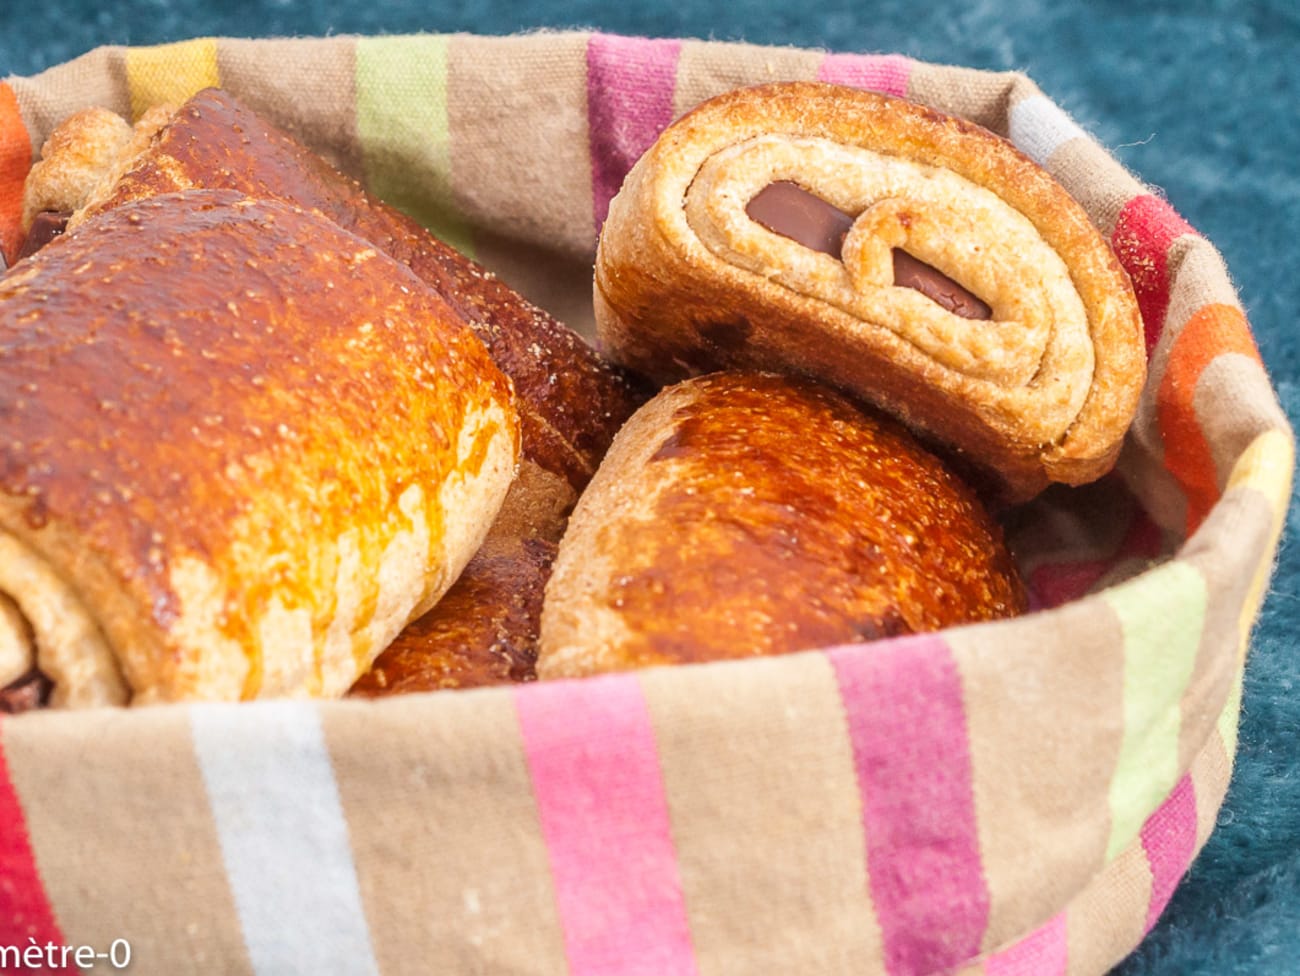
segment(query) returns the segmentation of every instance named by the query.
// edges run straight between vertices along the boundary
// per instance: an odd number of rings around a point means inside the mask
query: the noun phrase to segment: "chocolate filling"
[[[745,210],[749,217],[774,233],[787,237],[809,248],[841,260],[844,238],[856,219],[852,216],[790,181],[777,181],[766,186],[750,200]]]
[[[41,211],[35,215],[31,228],[18,255],[18,260],[30,256],[55,239],[63,234],[72,213],[64,211]]]
[[[53,685],[49,678],[38,669],[34,667],[26,673],[0,689],[0,713],[16,714],[47,706]]]
[[[987,320],[992,318],[991,309],[986,303],[933,267],[921,261],[902,249],[894,248],[892,252],[894,281],[895,285],[916,290],[954,314],[969,319]]]
[[[844,239],[856,218],[790,181],[775,181],[758,192],[746,206],[746,215],[765,228],[819,252],[841,259]],[[892,252],[894,285],[916,290],[951,312],[965,318],[987,320],[992,318],[991,309],[986,303],[937,269],[896,247]]]

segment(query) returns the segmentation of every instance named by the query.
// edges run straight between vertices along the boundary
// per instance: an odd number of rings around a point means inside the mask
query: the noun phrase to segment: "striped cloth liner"
[[[20,184],[45,135],[64,114],[93,102],[128,114],[221,83],[582,330],[590,324],[590,267],[598,228],[624,172],[669,121],[705,97],[744,83],[813,78],[883,90],[962,115],[1002,133],[1055,174],[1087,208],[1134,279],[1146,325],[1152,374],[1117,474],[1085,490],[1047,493],[1010,528],[1039,612],[1012,621],[776,658],[374,702],[270,703],[33,715],[0,720],[0,947],[130,945],[137,972],[275,973],[304,971],[625,974],[782,972],[1071,976],[1105,971],[1142,940],[1211,830],[1231,772],[1244,657],[1289,499],[1294,443],[1215,249],[1130,175],[1023,76],[925,64],[907,58],[566,32],[488,38],[462,35],[274,40],[200,39],[157,48],[103,48],[40,75],[0,82],[0,245],[10,258],[20,243]]]

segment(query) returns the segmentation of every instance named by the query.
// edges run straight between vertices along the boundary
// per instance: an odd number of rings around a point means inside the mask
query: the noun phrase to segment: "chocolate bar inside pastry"
[[[736,91],[709,101],[670,126],[630,172],[602,230],[594,280],[598,335],[612,357],[663,380],[734,365],[793,371],[820,378],[876,403],[993,474],[1006,498],[1026,498],[1052,482],[1083,483],[1109,470],[1135,411],[1146,365],[1138,311],[1129,280],[1084,211],[1045,171],[998,136],[977,126],[900,99],[826,84],[786,83]]]
[[[124,203],[95,216],[16,266],[0,281],[0,600],[10,625],[0,637],[7,693],[38,672],[54,706],[341,694],[404,625],[437,601],[481,543],[506,494],[518,453],[518,427],[509,384],[463,319],[404,265],[314,212],[229,191],[196,190]]]

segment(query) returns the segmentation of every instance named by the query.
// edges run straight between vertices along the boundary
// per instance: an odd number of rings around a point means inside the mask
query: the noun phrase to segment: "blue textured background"
[[[464,31],[497,35],[535,27],[587,27],[626,34],[709,38],[859,51],[897,52],[930,61],[1026,71],[1050,96],[1146,182],[1162,188],[1177,210],[1224,253],[1291,423],[1300,418],[1300,338],[1295,334],[1300,284],[1300,5],[1294,0],[1156,0],[1102,0],[1084,5],[1044,0],[817,0],[705,0],[679,5],[581,0],[468,0],[447,6],[415,0],[224,0],[144,0],[107,6],[73,0],[0,0],[0,75],[31,74],[104,43],[149,44],[208,34],[245,36]],[[1255,636],[1246,681],[1238,762],[1217,829],[1153,934],[1118,971],[1126,976],[1300,974],[1300,673],[1295,654],[1300,556],[1294,542],[1300,517],[1293,503],[1277,575]]]

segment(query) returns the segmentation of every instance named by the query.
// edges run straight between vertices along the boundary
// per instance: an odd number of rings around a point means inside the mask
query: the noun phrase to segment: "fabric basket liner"
[[[1089,211],[1135,282],[1150,347],[1150,379],[1116,474],[1087,489],[1052,492],[1019,514],[1010,531],[1037,607],[1020,619],[780,657],[387,700],[178,706],[28,715],[0,720],[0,947],[129,945],[135,972],[668,974],[695,973],[1083,974],[1104,972],[1142,940],[1211,830],[1230,777],[1248,636],[1267,585],[1290,491],[1294,446],[1221,257],[1159,194],[1141,184],[1023,76],[927,64],[896,55],[859,55],[715,42],[547,32],[503,37],[432,35],[276,40],[201,39],[153,48],[102,48],[36,76],[0,82],[0,244],[14,258],[23,178],[51,127],[72,110],[98,103],[129,115],[219,83],[582,331],[590,329],[591,262],[600,221],[626,170],[668,122],[704,98],[740,84],[818,78],[899,94],[991,127],[1051,171]]]

